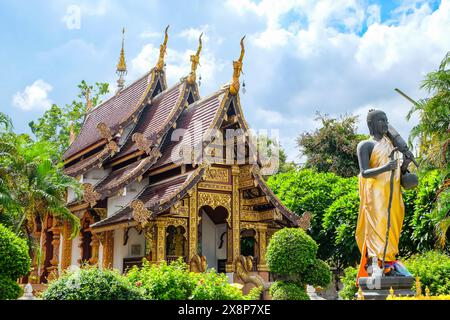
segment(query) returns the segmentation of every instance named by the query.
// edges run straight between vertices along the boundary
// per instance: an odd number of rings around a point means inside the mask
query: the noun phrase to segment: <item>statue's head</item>
[[[372,134],[372,136],[376,134],[383,135],[387,133],[388,129],[388,120],[386,115],[385,112],[384,112],[380,110],[376,110],[372,109],[373,110],[369,110],[367,117],[367,123],[369,130],[371,136]]]

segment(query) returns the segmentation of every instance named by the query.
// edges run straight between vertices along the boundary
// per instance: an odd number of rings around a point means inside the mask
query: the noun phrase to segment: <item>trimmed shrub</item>
[[[430,251],[423,254],[415,255],[403,262],[407,268],[414,276],[418,276],[422,285],[423,295],[427,285],[431,295],[450,295],[450,257],[446,254],[435,251]]]
[[[197,279],[196,285],[193,291],[191,298],[193,300],[243,300],[244,298],[241,290],[229,284],[227,276],[224,274],[219,274],[212,270],[207,272],[195,274],[194,272],[190,275]]]
[[[51,281],[47,290],[43,293],[42,298],[45,300],[141,300],[144,298],[139,289],[131,285],[126,278],[120,275],[117,270],[101,269],[94,267],[86,267],[73,272],[64,272],[58,279]]]
[[[318,286],[324,288],[328,286],[332,280],[332,274],[329,267],[327,263],[319,259],[317,259],[314,264],[308,267],[306,271],[302,275],[302,283],[317,287]]]
[[[270,293],[273,300],[310,300],[310,299],[306,292],[305,288],[297,284],[292,282],[282,281],[276,281],[270,288]]]
[[[126,277],[131,284],[137,287],[141,288],[145,298],[151,300],[186,300],[191,296],[196,285],[196,279],[189,274],[187,265],[180,260],[176,261],[169,265],[162,263],[158,265],[152,265],[144,258],[142,268],[135,266],[127,273]]]
[[[340,297],[344,299],[345,300],[353,300],[355,299],[355,295],[358,291],[358,289],[356,285],[356,279],[358,271],[358,269],[354,267],[347,267],[344,271],[344,276],[340,278],[344,286],[343,288],[339,293]]]
[[[23,290],[16,282],[16,281],[10,279],[10,278],[0,274],[0,300],[14,300],[18,298],[23,295]]]
[[[0,224],[0,274],[13,280],[16,280],[22,276],[26,275],[30,270],[30,258],[26,241],[16,236],[14,233],[4,226]]]
[[[292,275],[304,272],[311,265],[315,263],[318,247],[316,243],[303,229],[297,228],[286,228],[276,232],[272,237],[268,246],[266,258],[270,271],[282,275]]]

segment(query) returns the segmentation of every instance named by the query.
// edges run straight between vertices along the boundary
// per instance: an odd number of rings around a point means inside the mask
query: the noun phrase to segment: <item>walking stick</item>
[[[393,194],[393,186],[394,178],[395,168],[391,170],[390,181],[390,192],[388,206],[388,214],[387,221],[386,238],[385,245],[383,253],[382,265],[383,275],[385,274],[385,261],[388,243],[389,234],[391,221],[391,210]],[[399,148],[394,148],[391,152],[389,156],[389,160],[394,160],[394,154],[397,150]]]

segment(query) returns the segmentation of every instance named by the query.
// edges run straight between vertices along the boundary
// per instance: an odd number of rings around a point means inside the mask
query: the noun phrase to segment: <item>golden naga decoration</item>
[[[311,212],[306,212],[297,220],[298,222],[298,226],[303,229],[306,230],[310,228],[311,226],[311,220],[312,216]]]
[[[244,53],[245,53],[244,42],[245,36],[241,39],[240,43],[241,47],[241,52],[240,56],[238,60],[233,61],[233,77],[232,82],[230,86],[230,92],[232,95],[236,95],[239,91],[240,87],[240,84],[239,79],[242,72],[243,61]]]
[[[84,183],[83,186],[84,193],[83,194],[83,200],[88,203],[89,203],[90,207],[92,207],[96,204],[99,199],[100,201],[101,195],[97,192],[95,191],[93,185],[89,183]]]
[[[252,272],[253,266],[253,257],[249,256],[246,257],[241,255],[242,256],[237,257],[235,263],[235,268],[237,276],[241,279],[244,284],[251,283],[258,287],[263,288],[261,289],[266,290],[269,288],[269,284],[265,282],[261,276],[257,275],[250,275],[250,272]]]
[[[93,105],[92,104],[92,100],[90,98],[90,88],[88,87],[87,86],[85,94],[86,102],[86,112],[88,112],[92,109]]]
[[[69,144],[71,144],[75,141],[76,137],[76,135],[74,129],[74,124],[73,120],[70,124],[69,135]]]
[[[196,79],[196,71],[199,64],[199,59],[202,48],[202,37],[203,33],[202,32],[199,38],[199,45],[196,54],[190,56],[191,66],[191,72],[187,79],[187,81],[190,85],[191,84],[195,83]]]
[[[138,200],[133,200],[130,205],[130,206],[133,210],[133,214],[132,215],[134,220],[141,224],[141,226],[143,229],[146,225],[151,215],[151,211],[147,210],[144,203],[142,201]]]
[[[207,268],[207,261],[205,256],[201,256],[197,254],[193,256],[190,262],[190,268],[191,272],[200,273],[205,272]]]
[[[162,71],[164,67],[165,64],[164,59],[167,47],[169,25],[168,25],[165,30],[165,35],[163,44],[160,45],[160,52],[158,61],[156,65],[156,70],[158,71]]]
[[[119,151],[119,147],[116,142],[113,141],[109,141],[109,142],[107,146],[108,150],[110,150],[111,154],[112,155],[113,155]]]
[[[149,155],[151,151],[151,142],[141,133],[134,133],[132,136],[132,141],[136,143],[135,144],[138,150],[146,152],[146,154],[148,154]]]
[[[112,139],[112,132],[110,128],[103,122],[101,122],[97,124],[97,129],[101,138],[106,139],[109,141],[113,140]]]

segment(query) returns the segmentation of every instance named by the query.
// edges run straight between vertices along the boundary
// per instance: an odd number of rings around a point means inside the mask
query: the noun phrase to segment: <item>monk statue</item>
[[[418,177],[408,171],[408,165],[412,162],[417,164],[406,143],[389,123],[386,114],[379,110],[370,110],[367,117],[367,124],[372,138],[358,143],[357,153],[360,170],[359,183],[360,207],[356,230],[356,240],[362,256],[358,277],[377,276],[412,276],[396,258],[399,250],[398,246],[404,218],[404,205],[402,197],[401,185],[408,190],[418,185]],[[399,156],[403,153],[402,162]]]

